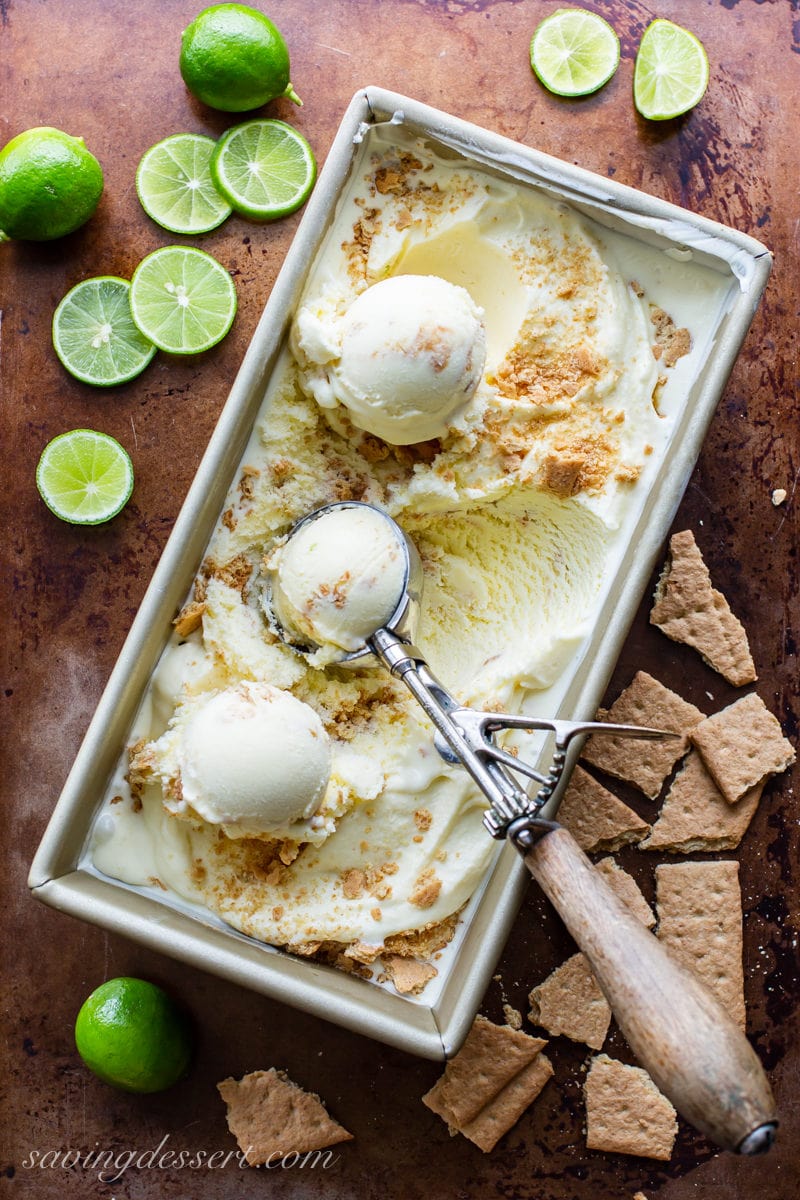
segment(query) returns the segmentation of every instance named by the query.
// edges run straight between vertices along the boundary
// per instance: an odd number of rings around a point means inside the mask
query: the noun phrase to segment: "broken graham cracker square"
[[[612,1015],[610,1007],[583,953],[576,953],[559,966],[540,984],[532,989],[529,996],[530,1007],[529,1020],[545,1029],[554,1036],[562,1035],[576,1042],[580,1042],[597,1051],[601,1048],[607,1035]]]
[[[330,1117],[318,1095],[305,1091],[289,1079],[285,1072],[273,1068],[247,1074],[239,1081],[229,1077],[216,1085],[227,1106],[227,1123],[248,1163],[254,1167],[293,1152],[301,1153],[326,1148],[354,1137]]]
[[[488,1153],[503,1134],[514,1125],[522,1113],[538,1095],[553,1072],[551,1062],[540,1052],[547,1042],[505,1026],[499,1026],[478,1015],[462,1048],[447,1064],[443,1075],[422,1099],[424,1104],[446,1122],[452,1134],[460,1132]]]
[[[708,665],[736,687],[756,681],[757,677],[745,630],[731,610],[725,597],[712,586],[709,572],[690,530],[675,533],[670,540],[668,558],[656,587],[650,621],[674,641],[689,645],[699,652]]]
[[[587,740],[581,755],[583,759],[611,776],[631,783],[652,800],[657,797],[665,780],[688,747],[690,731],[705,718],[700,710],[645,672],[639,671],[608,710],[599,710],[598,719],[616,723],[640,725],[678,733],[681,737],[650,740],[616,737],[609,735],[594,735]]]
[[[659,815],[648,838],[640,843],[639,849],[660,851],[672,854],[716,851],[735,849],[744,835],[758,806],[763,790],[763,784],[756,785],[733,805],[726,801],[707,769],[699,752],[692,748],[666,795]]]
[[[422,992],[428,982],[438,974],[437,968],[428,962],[422,962],[416,959],[398,955],[384,955],[382,961],[385,970],[394,987],[398,993],[416,995]]]
[[[627,1065],[602,1054],[593,1058],[584,1085],[587,1121],[587,1149],[626,1154],[669,1161],[678,1129],[675,1109],[643,1069]]]
[[[587,852],[616,850],[632,842],[638,842],[650,832],[650,826],[631,809],[604,787],[580,766],[575,766],[557,811],[559,823],[570,831],[581,848]]]
[[[613,858],[607,857],[602,859],[595,864],[595,869],[602,874],[606,882],[619,899],[629,907],[640,922],[648,928],[653,928],[656,922],[656,917],[633,877],[615,862]]]
[[[691,731],[691,739],[703,758],[704,763],[726,800],[733,805],[758,784],[765,782],[768,776],[782,772],[795,761],[795,750],[783,734],[780,724],[757,693],[752,692],[702,722]]]
[[[661,864],[656,867],[656,900],[658,919],[658,936],[674,956],[701,979],[735,1021],[744,1029],[745,1012],[742,953],[743,947],[741,894],[738,877],[739,865],[733,860]]]
[[[555,1036],[563,1035],[574,1041],[581,1042],[598,1051],[602,1046],[610,1026],[611,1010],[584,955],[578,952],[557,968],[539,985],[531,991],[529,1019]],[[640,921],[648,928],[655,924],[655,917],[633,878],[610,858],[602,859],[596,867],[618,898],[628,905]]]

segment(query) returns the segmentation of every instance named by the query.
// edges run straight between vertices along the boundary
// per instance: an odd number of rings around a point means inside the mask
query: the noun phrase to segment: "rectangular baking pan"
[[[118,763],[153,670],[172,631],[172,621],[189,592],[260,409],[272,367],[285,342],[289,324],[308,271],[325,236],[371,124],[392,121],[472,161],[563,199],[601,225],[625,232],[645,244],[719,272],[730,294],[708,344],[705,363],[693,382],[661,472],[640,513],[626,553],[619,562],[594,634],[574,671],[560,703],[561,715],[582,718],[592,715],[600,701],[692,471],[717,404],[769,276],[771,257],[764,245],[736,231],[479,128],[403,96],[367,86],[350,103],[189,492],[87,732],[34,859],[28,881],[34,895],[51,906],[370,1037],[432,1059],[448,1057],[458,1049],[475,1014],[520,903],[529,876],[511,847],[501,847],[482,885],[465,910],[453,943],[437,963],[439,972],[431,998],[402,996],[365,980],[264,945],[233,930],[210,913],[107,878],[88,867],[83,857],[92,822]]]

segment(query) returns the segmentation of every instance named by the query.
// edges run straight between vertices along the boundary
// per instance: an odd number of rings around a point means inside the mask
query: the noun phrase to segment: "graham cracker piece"
[[[638,842],[649,833],[650,826],[631,809],[604,787],[580,766],[576,766],[561,800],[558,812],[558,822],[568,829],[584,851],[614,851],[631,842]]]
[[[675,1109],[643,1069],[624,1064],[603,1054],[593,1057],[584,1085],[587,1119],[587,1148],[601,1151],[634,1155],[668,1161],[671,1156],[678,1126]]]
[[[401,994],[418,994],[424,989],[428,982],[438,974],[437,969],[430,963],[422,962],[415,959],[398,955],[385,955],[382,960],[384,968],[397,992]]]
[[[661,864],[656,867],[658,937],[682,963],[700,977],[736,1022],[744,1029],[745,1013],[742,955],[742,910],[738,863],[733,860]]]
[[[650,317],[655,333],[655,341],[653,347],[654,356],[658,360],[663,360],[664,365],[671,368],[684,356],[691,351],[692,343],[690,331],[684,327],[677,327],[671,316],[659,307],[650,305]]]
[[[612,776],[631,783],[652,800],[657,797],[665,780],[688,747],[688,732],[705,718],[700,710],[645,672],[639,671],[608,710],[599,710],[598,720],[640,725],[679,733],[681,737],[650,740],[616,737],[608,735],[594,735],[587,740],[582,752],[583,759]]]
[[[259,1165],[293,1151],[303,1152],[325,1148],[353,1138],[351,1134],[329,1116],[320,1098],[315,1094],[307,1092],[291,1081],[285,1073],[272,1068],[248,1073],[239,1081],[229,1077],[216,1085],[227,1106],[227,1123],[250,1165]]]
[[[759,783],[734,804],[727,802],[708,771],[699,752],[693,749],[689,753],[665,798],[660,814],[648,838],[639,844],[641,849],[661,851],[674,854],[736,849],[746,831],[758,806],[764,786]]]
[[[614,892],[633,912],[637,919],[648,928],[654,928],[656,921],[655,915],[633,877],[615,862],[613,858],[607,857],[595,863],[595,869],[599,871]]]
[[[544,1040],[535,1038],[506,1026],[496,1025],[479,1014],[473,1024],[462,1048],[447,1064],[443,1076],[428,1095],[436,1094],[451,1115],[453,1124],[459,1127],[474,1119],[520,1070],[531,1062],[546,1044]]]
[[[687,530],[672,535],[670,541],[668,558],[656,587],[650,621],[673,640],[690,645],[699,652],[707,664],[736,687],[756,681],[757,677],[745,630],[731,611],[726,598],[712,586],[710,575],[691,531]]]
[[[563,1035],[574,1041],[583,1043],[598,1051],[605,1041],[611,1019],[611,1009],[584,955],[577,952],[557,968],[540,984],[533,988],[529,996],[530,1006],[529,1019],[555,1036]]]
[[[423,1103],[447,1123],[451,1133],[461,1132],[486,1152],[490,1151],[502,1135],[516,1123],[522,1113],[538,1095],[553,1072],[551,1062],[540,1052],[547,1042],[504,1026],[498,1026],[479,1015],[475,1020],[462,1049],[447,1065],[443,1074],[431,1090],[422,1097]]]
[[[780,724],[757,693],[752,692],[705,720],[692,731],[691,737],[722,794],[729,803],[735,803],[756,785],[765,782],[768,776],[782,772],[795,761],[795,752],[791,744],[783,735]]]
[[[551,1062],[544,1053],[539,1053],[530,1064],[522,1069],[480,1113],[475,1119],[461,1127],[459,1131],[486,1153],[490,1152],[503,1135],[516,1124],[522,1114],[538,1096],[554,1072]]]

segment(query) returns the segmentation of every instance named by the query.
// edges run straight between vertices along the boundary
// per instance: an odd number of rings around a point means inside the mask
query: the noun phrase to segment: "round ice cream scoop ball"
[[[313,815],[322,799],[330,777],[331,753],[328,736],[316,711],[290,693],[267,684],[245,682],[212,695],[193,715],[184,734],[181,750],[181,780],[184,800],[203,818],[212,823],[234,826],[251,833],[267,833]]]
[[[376,508],[357,502],[346,502],[326,508],[302,521],[284,544],[270,558],[271,609],[288,640],[339,651],[326,657],[331,661],[361,647],[372,634],[391,619],[404,595],[408,570],[408,555],[401,535],[395,524]]]
[[[452,420],[472,398],[480,382],[486,358],[486,337],[482,313],[465,289],[436,276],[399,275],[372,285],[356,298],[342,319],[340,358],[331,371],[332,390],[357,427],[395,445],[412,444],[443,436]]]

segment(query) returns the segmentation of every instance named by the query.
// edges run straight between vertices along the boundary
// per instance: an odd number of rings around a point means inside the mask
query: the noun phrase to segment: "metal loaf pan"
[[[309,269],[331,223],[371,125],[391,120],[453,153],[565,200],[595,221],[675,258],[718,272],[725,299],[687,393],[666,460],[644,502],[625,552],[616,564],[597,627],[563,690],[560,714],[580,718],[592,715],[603,693],[695,463],[707,429],[769,275],[772,260],[764,246],[738,232],[474,126],[402,96],[369,86],[356,94],[348,108],[196,476],[94,716],[31,867],[29,884],[35,895],[49,905],[348,1028],[431,1059],[446,1058],[458,1049],[474,1016],[518,908],[527,876],[513,849],[503,848],[465,912],[456,939],[440,961],[433,996],[405,997],[357,977],[287,954],[235,932],[212,915],[164,900],[162,892],[126,886],[86,869],[82,858],[92,821],[119,761],[150,678],[211,537],[261,405],[270,372],[287,337],[289,323]]]

